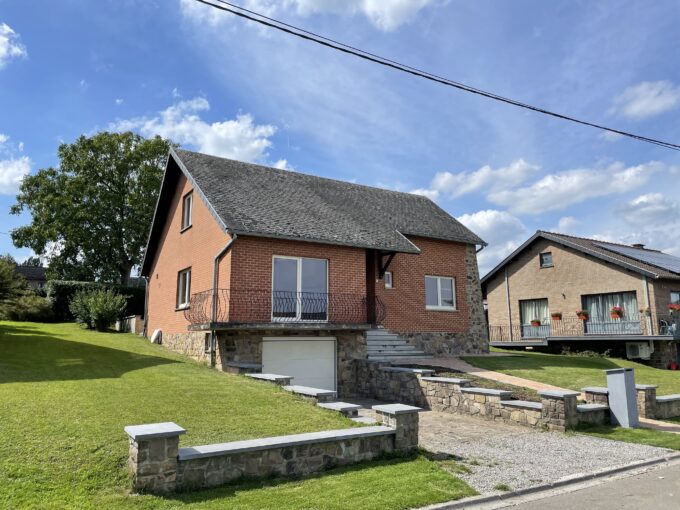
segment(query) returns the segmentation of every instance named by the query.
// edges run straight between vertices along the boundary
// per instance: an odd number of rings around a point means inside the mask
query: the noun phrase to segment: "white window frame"
[[[426,310],[439,311],[456,311],[457,307],[456,284],[455,277],[431,275],[425,275],[425,279],[430,278],[436,279],[437,283],[437,291],[438,305],[427,305],[427,296],[425,290]],[[450,280],[452,285],[452,290],[453,306],[442,305],[441,280]]]
[[[302,306],[299,298],[296,307],[296,313],[295,322],[316,322],[321,323],[328,322],[330,313],[328,300],[329,282],[329,260],[324,258],[310,257],[304,257],[277,255],[272,255],[271,291],[272,295],[271,318],[272,322],[289,322],[289,318],[274,317],[274,275],[275,259],[280,259],[295,260],[297,263],[297,273],[296,292],[298,296],[301,292],[302,284],[302,259],[308,259],[325,261],[326,265],[326,320],[302,320],[301,316],[302,312]]]
[[[189,267],[178,272],[177,281],[176,306],[177,310],[189,308],[191,293],[191,268]],[[184,285],[182,282],[184,277],[185,279]],[[181,288],[183,284],[185,288]]]
[[[181,226],[181,230],[185,230],[192,226],[192,220],[193,198],[193,190],[185,194],[182,199],[182,209]]]
[[[385,289],[392,289],[394,288],[393,281],[393,273],[390,271],[385,271],[384,275],[383,276]]]
[[[549,268],[554,267],[554,263],[553,254],[551,251],[546,251],[548,252],[543,252],[539,253],[539,267],[542,268]],[[549,255],[550,257],[550,263],[548,264],[544,264],[543,261],[543,256],[545,255]]]

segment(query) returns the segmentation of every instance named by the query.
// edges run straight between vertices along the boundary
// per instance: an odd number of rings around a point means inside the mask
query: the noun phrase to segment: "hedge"
[[[46,293],[56,320],[61,321],[69,321],[74,319],[69,307],[70,302],[77,291],[81,290],[110,289],[119,294],[126,296],[127,305],[125,309],[124,316],[138,315],[144,315],[145,291],[145,286],[126,286],[114,284],[105,284],[94,282],[66,281],[61,280],[50,280],[45,284]]]

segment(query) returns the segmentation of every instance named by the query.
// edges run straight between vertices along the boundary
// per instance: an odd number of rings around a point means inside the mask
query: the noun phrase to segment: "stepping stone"
[[[339,412],[348,417],[358,417],[358,410],[362,407],[359,405],[343,402],[329,402],[327,403],[318,403],[317,406],[327,409]]]
[[[336,392],[334,391],[316,388],[297,385],[292,385],[288,386],[284,386],[283,389],[294,394],[313,399],[319,402],[330,402],[336,399]]]
[[[284,386],[288,386],[293,378],[292,376],[273,374],[249,373],[251,374],[245,374],[245,376],[253,379],[266,381],[268,382],[272,382],[276,384]]]

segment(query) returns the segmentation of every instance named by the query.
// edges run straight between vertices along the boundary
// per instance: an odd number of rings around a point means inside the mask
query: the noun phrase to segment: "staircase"
[[[368,360],[387,361],[398,360],[404,358],[431,358],[431,356],[411,345],[404,339],[386,329],[373,329],[366,332]]]

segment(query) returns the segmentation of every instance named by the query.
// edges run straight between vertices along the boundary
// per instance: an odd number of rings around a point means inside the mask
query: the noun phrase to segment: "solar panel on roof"
[[[633,258],[653,266],[672,272],[680,274],[680,257],[673,256],[665,253],[625,246],[613,245],[605,243],[593,243],[598,246],[607,250],[629,257]]]

